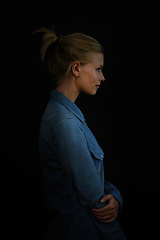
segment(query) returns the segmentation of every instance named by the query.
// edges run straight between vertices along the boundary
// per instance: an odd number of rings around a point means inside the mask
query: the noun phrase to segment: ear
[[[76,61],[72,63],[72,67],[71,67],[73,75],[76,77],[78,77],[80,73],[80,62],[78,61]]]

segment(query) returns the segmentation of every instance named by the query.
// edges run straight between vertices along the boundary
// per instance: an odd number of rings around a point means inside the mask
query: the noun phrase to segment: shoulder
[[[50,100],[46,107],[46,108],[42,117],[42,122],[46,122],[50,125],[57,124],[62,121],[66,119],[72,119],[73,117],[66,107],[60,103],[55,101]]]
[[[81,121],[70,111],[62,104],[58,102],[53,101],[49,101],[49,102],[46,108],[41,121],[41,128],[39,129],[52,133],[50,132],[54,132],[54,134],[58,134],[63,133],[70,134],[81,131],[81,128],[84,128],[80,125],[83,125]]]

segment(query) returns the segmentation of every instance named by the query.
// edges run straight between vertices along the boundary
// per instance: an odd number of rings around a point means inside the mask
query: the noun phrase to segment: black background
[[[38,154],[38,136],[40,120],[49,97],[50,87],[49,79],[39,60],[40,39],[31,33],[40,26],[54,27],[58,35],[63,35],[74,32],[83,32],[96,38],[105,48],[105,63],[103,71],[106,79],[101,88],[95,96],[80,95],[76,102],[84,114],[88,124],[105,153],[105,173],[108,179],[118,187],[124,197],[124,206],[119,218],[120,223],[129,239],[144,239],[148,237],[154,240],[158,232],[159,208],[159,144],[159,85],[160,75],[159,71],[160,61],[160,34],[156,6],[153,12],[150,8],[137,11],[133,6],[116,7],[104,6],[98,2],[86,5],[80,2],[68,3],[30,3],[24,1],[20,3],[2,3],[3,16],[1,20],[1,38],[3,42],[1,49],[4,66],[1,70],[5,72],[0,82],[5,84],[2,90],[2,101],[4,112],[2,119],[4,121],[1,126],[3,147],[2,158],[5,165],[1,170],[4,181],[5,199],[5,222],[7,227],[6,234],[10,233],[18,239],[43,239],[47,224],[41,181],[41,172]]]

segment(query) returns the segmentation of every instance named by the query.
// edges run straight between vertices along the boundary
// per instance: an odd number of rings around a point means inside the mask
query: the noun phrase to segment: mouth
[[[97,87],[95,88],[99,89],[100,88],[100,84],[95,86]]]

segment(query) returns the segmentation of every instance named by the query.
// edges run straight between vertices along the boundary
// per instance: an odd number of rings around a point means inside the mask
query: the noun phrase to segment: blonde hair
[[[67,35],[59,37],[54,32],[49,29],[45,28],[41,28],[35,32],[39,32],[43,33],[42,40],[42,44],[40,52],[41,58],[43,62],[47,65],[49,72],[53,78],[54,82],[54,87],[56,86],[58,81],[63,75],[68,73],[70,71],[72,63],[75,61],[79,61],[81,64],[85,64],[89,62],[91,59],[91,54],[94,52],[100,53],[104,53],[103,48],[99,42],[95,39],[85,34],[81,33],[74,33]]]

